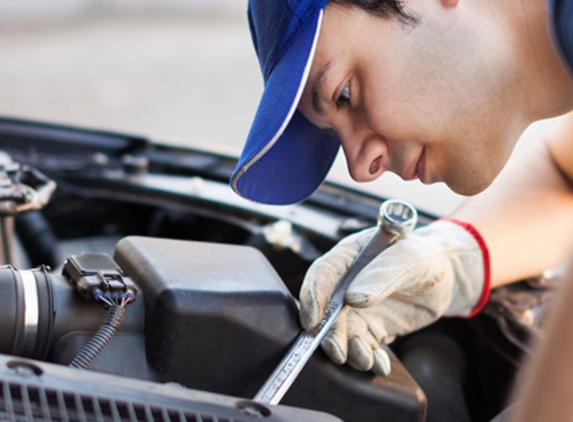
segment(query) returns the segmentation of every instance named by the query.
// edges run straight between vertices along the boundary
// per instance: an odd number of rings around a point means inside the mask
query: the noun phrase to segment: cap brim
[[[301,113],[296,110],[310,70],[322,17],[322,11],[314,18],[309,20],[272,71],[267,82],[244,148],[236,168],[231,178],[231,186],[240,195],[251,200],[264,203],[280,205],[300,202],[312,194],[324,180],[336,156],[339,146],[338,140],[310,123]]]

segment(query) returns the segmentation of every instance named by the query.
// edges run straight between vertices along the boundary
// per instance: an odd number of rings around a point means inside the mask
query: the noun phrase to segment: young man
[[[417,230],[385,251],[357,276],[346,296],[348,304],[322,345],[332,361],[385,375],[391,371],[388,356],[379,345],[427,325],[444,315],[472,316],[486,303],[490,288],[536,274],[566,258],[573,240],[573,116],[565,116],[557,130],[514,158],[500,175],[522,131],[536,120],[562,115],[573,109],[573,80],[566,63],[572,56],[569,19],[556,19],[572,2],[555,1],[550,9],[543,0],[472,1],[460,0],[330,0],[251,0],[249,7],[251,31],[265,81],[265,90],[244,150],[231,182],[236,192],[251,200],[274,204],[295,203],[308,197],[323,181],[340,145],[343,149],[351,176],[358,182],[373,180],[389,170],[408,180],[418,178],[426,184],[441,181],[460,194],[477,195],[453,216]],[[307,329],[317,324],[336,283],[372,232],[368,230],[348,237],[311,266],[301,289],[301,323]],[[554,43],[553,24],[561,35],[559,47]]]

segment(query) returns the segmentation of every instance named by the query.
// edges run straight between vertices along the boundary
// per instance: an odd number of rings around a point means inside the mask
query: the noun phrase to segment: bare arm
[[[573,403],[571,399],[573,392],[573,365],[571,365],[571,358],[573,351],[573,332],[570,327],[573,316],[573,308],[571,304],[573,297],[573,267],[570,267],[568,274],[564,281],[566,282],[556,299],[552,311],[545,327],[545,331],[542,341],[537,341],[534,353],[527,357],[525,366],[514,386],[513,399],[517,403],[510,420],[515,422],[553,421],[551,422],[571,421],[573,417]]]
[[[517,152],[495,182],[484,192],[468,201],[455,213],[455,217],[473,224],[480,232],[488,245],[491,257],[492,287],[494,287],[537,274],[565,260],[573,243],[573,112],[557,120],[554,129],[537,142],[533,142]]]

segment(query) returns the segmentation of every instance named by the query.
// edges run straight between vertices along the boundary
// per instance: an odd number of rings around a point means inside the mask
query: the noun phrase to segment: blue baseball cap
[[[241,196],[256,202],[278,205],[297,203],[311,195],[324,180],[336,156],[340,144],[337,138],[311,124],[297,109],[311,66],[318,38],[324,8],[328,0],[249,0],[248,15],[252,39],[259,61],[265,84],[262,96],[242,153],[230,181],[233,190]]]

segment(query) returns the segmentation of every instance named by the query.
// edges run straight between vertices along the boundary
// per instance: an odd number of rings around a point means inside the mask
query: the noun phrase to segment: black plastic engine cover
[[[116,247],[115,259],[127,275],[137,283],[145,299],[145,340],[148,363],[165,382],[176,382],[192,388],[248,398],[253,397],[282,358],[300,331],[297,303],[265,257],[252,247],[129,236],[121,240]],[[392,355],[393,374],[387,379],[332,364],[321,351],[317,351],[281,403],[325,411],[348,421],[392,420],[397,421],[424,421],[427,401],[422,391],[397,359]]]

